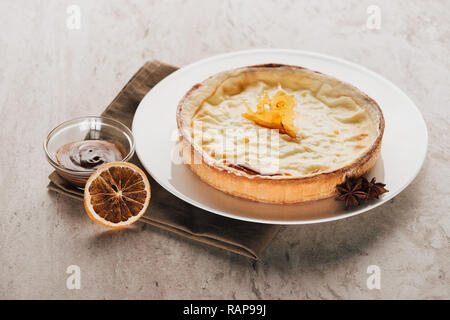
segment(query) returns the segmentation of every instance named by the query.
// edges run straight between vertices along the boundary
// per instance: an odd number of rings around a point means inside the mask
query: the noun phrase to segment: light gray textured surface
[[[182,298],[293,299],[316,298],[450,298],[449,132],[450,120],[450,1],[265,1],[55,1],[1,0],[0,5],[1,30],[0,35],[1,192],[0,249],[0,298]],[[284,227],[258,262],[189,241],[163,231],[138,223],[128,230],[117,232],[106,231],[87,217],[80,203],[49,192],[45,188],[51,168],[46,162],[41,144],[48,131],[61,122],[77,116],[99,114],[144,61],[154,58],[179,66],[219,53],[261,47],[290,48],[308,50],[337,56],[368,67],[394,82],[410,96],[422,112],[429,129],[429,152],[423,169],[411,185],[393,200],[368,214],[333,223]],[[69,30],[66,26],[66,7],[75,2],[81,7],[81,30]],[[81,266],[81,290],[66,290],[66,267],[72,264]],[[381,9],[381,30],[366,29],[367,7],[376,3]],[[366,285],[368,265],[378,265],[381,269],[381,290],[368,290]]]

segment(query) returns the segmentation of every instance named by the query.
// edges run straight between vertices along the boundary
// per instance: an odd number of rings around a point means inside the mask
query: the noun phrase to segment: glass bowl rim
[[[82,116],[65,121],[61,123],[51,130],[48,134],[43,143],[43,147],[47,158],[51,165],[57,169],[68,173],[77,174],[89,174],[96,171],[96,169],[86,170],[78,170],[70,169],[63,167],[53,160],[49,153],[47,146],[51,138],[57,131],[71,123],[75,123],[82,120],[90,120],[94,119],[99,120],[106,120],[112,122],[112,126],[121,131],[125,133],[130,143],[130,152],[120,161],[124,162],[128,161],[133,155],[135,151],[135,140],[132,131],[125,125],[121,122],[112,118],[101,116]]]

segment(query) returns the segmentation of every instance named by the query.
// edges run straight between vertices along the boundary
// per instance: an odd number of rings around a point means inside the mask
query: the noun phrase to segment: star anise
[[[336,186],[339,196],[335,199],[340,200],[344,200],[346,208],[355,207],[361,204],[365,201],[373,199],[378,199],[380,195],[381,195],[389,191],[385,187],[385,183],[376,182],[376,178],[372,178],[370,182],[364,177],[356,178],[347,178],[344,183]]]
[[[378,199],[380,195],[385,193],[389,191],[390,190],[385,189],[386,184],[378,182],[376,182],[376,177],[372,178],[370,182],[366,179],[367,178],[362,177],[362,182],[363,190],[367,193],[368,197],[368,199]]]
[[[337,189],[340,194],[336,199],[345,201],[346,208],[355,207],[361,204],[361,202],[367,199],[368,195],[363,189],[363,183],[362,179],[354,179],[348,178],[344,183],[337,186]]]

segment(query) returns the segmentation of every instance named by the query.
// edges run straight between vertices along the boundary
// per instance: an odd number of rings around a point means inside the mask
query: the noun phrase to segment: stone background
[[[450,298],[449,136],[450,118],[450,1],[356,1],[221,1],[120,1],[114,0],[76,1],[0,0],[0,86],[1,180],[0,205],[0,298],[72,299],[76,298],[251,299],[295,299]],[[61,122],[77,116],[99,114],[143,63],[153,58],[181,66],[215,54],[244,49],[266,47],[310,50],[343,58],[372,69],[396,84],[412,98],[423,114],[429,128],[429,151],[424,167],[412,184],[393,200],[367,214],[327,224],[284,227],[258,262],[218,249],[208,247],[140,223],[126,230],[114,234],[93,223],[83,211],[82,203],[46,191],[47,177],[51,170],[44,157],[42,142],[48,131]],[[80,265],[82,272],[81,290],[67,290],[65,269],[72,264]],[[81,8],[81,29],[72,31],[66,27],[67,7],[74,2]],[[368,265],[379,265],[382,271],[381,290],[368,290],[366,285]],[[366,29],[367,7],[374,4],[381,8],[381,30]]]

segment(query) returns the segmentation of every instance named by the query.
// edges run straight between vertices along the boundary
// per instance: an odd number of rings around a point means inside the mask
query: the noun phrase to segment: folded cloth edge
[[[253,259],[258,261],[258,255],[252,250],[244,246],[240,246],[224,239],[216,239],[210,236],[206,235],[202,235],[200,236],[181,228],[166,224],[163,222],[152,219],[144,215],[139,221],[156,227],[164,230],[172,232],[195,241],[203,243],[233,252]],[[51,181],[50,181],[47,187],[50,190],[69,197],[76,200],[83,201],[83,197],[69,189],[62,186],[57,185]],[[49,176],[58,173],[54,172]],[[275,236],[275,232],[273,236]]]

